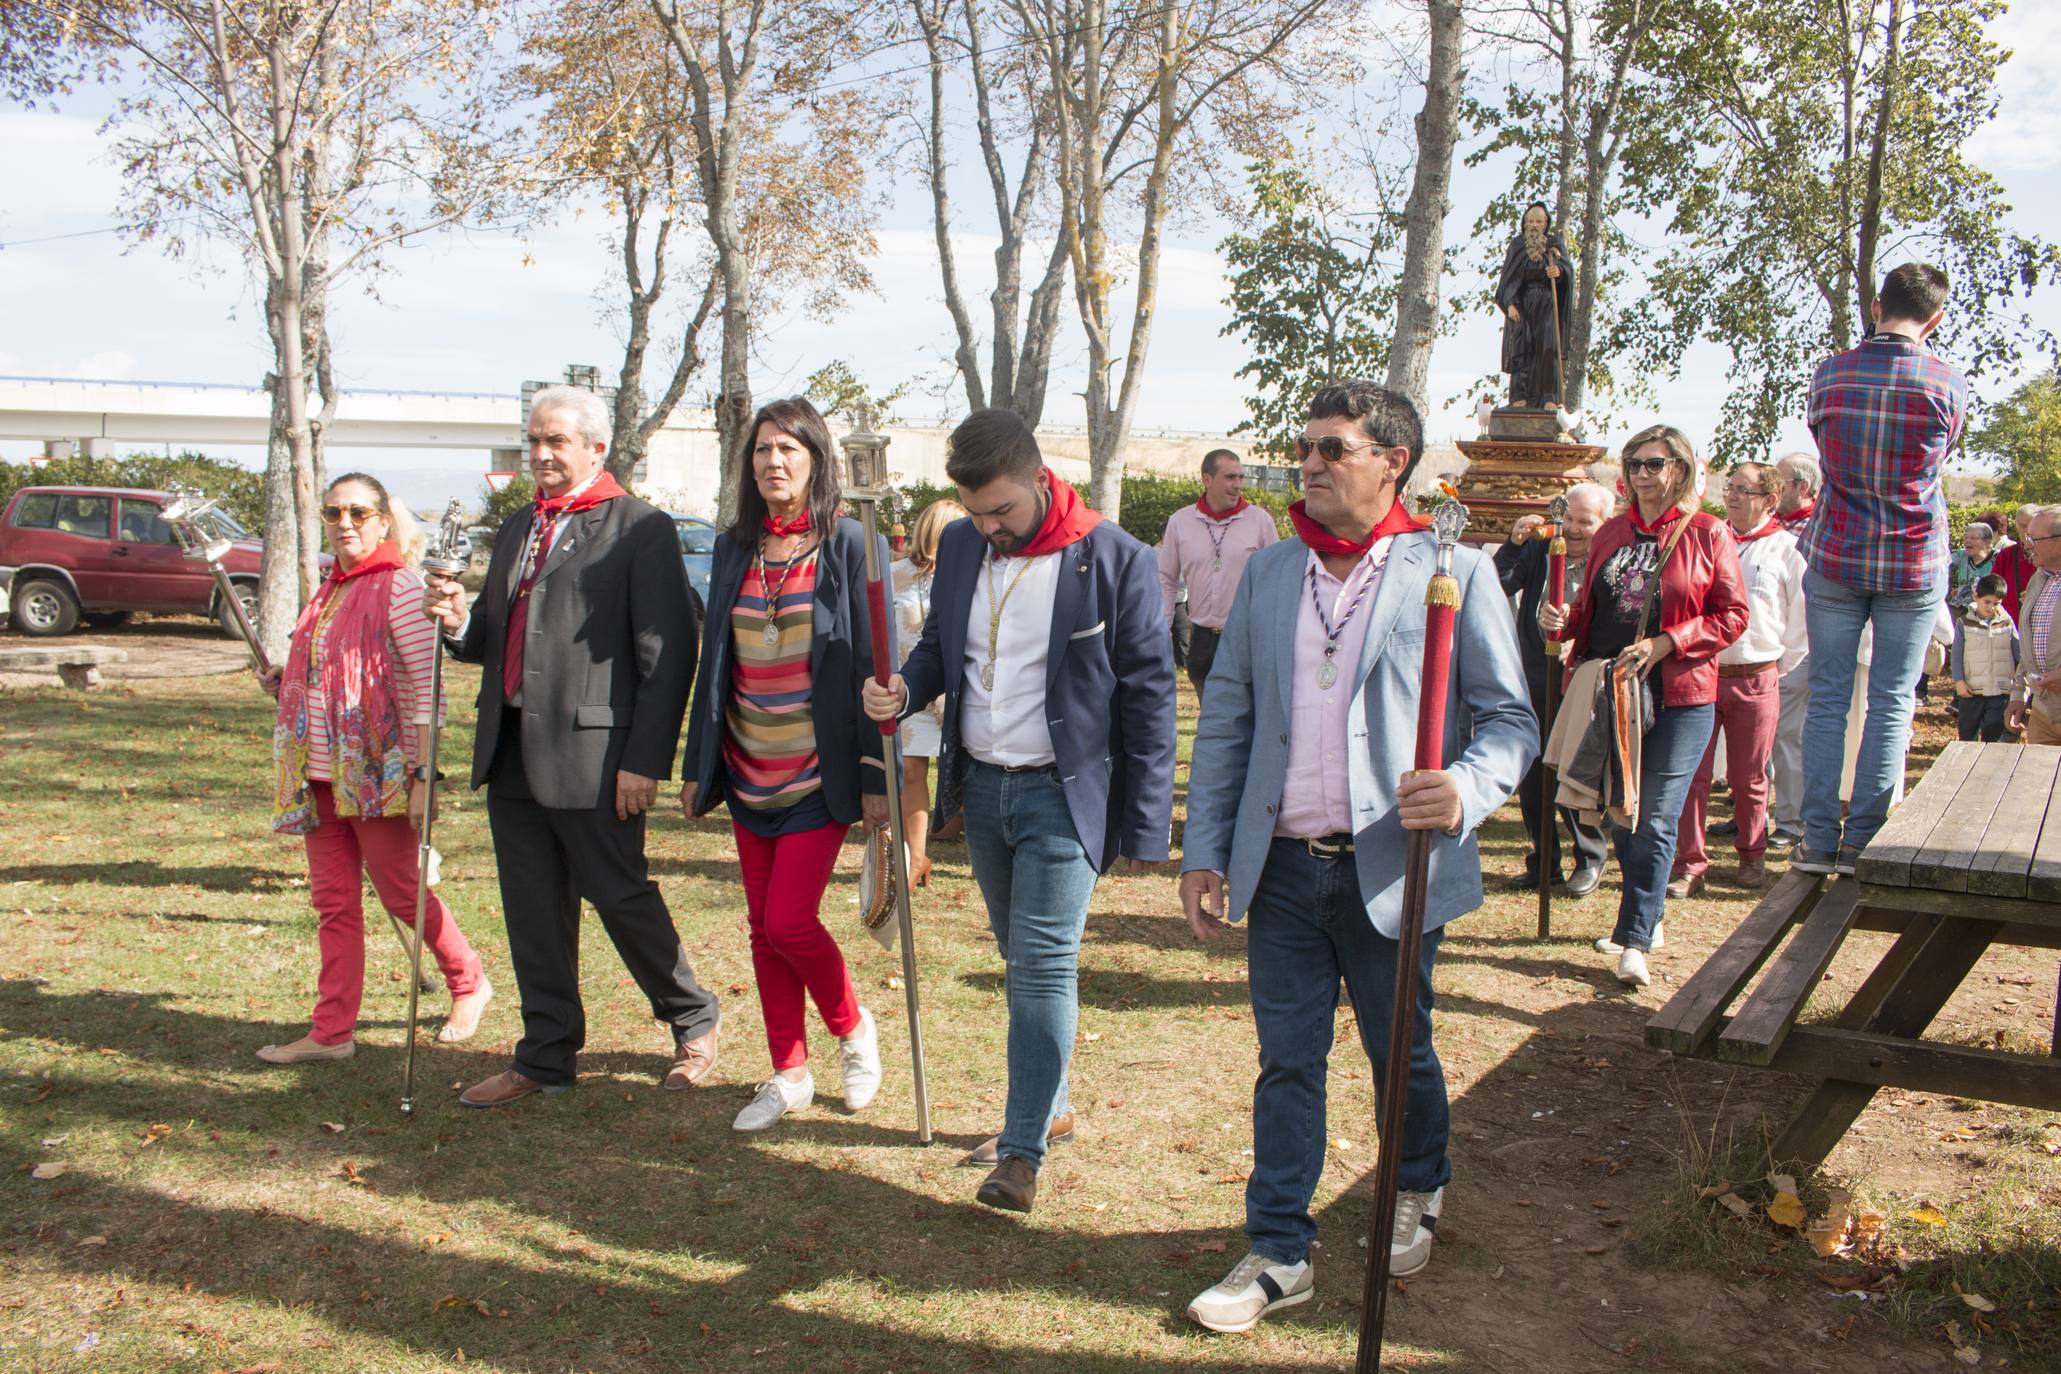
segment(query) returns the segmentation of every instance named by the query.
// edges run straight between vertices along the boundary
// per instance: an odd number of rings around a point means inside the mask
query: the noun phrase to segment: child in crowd
[[[2018,673],[2019,639],[2016,623],[2001,609],[2006,587],[2004,578],[1991,572],[1976,579],[1972,604],[1955,621],[1950,660],[1961,740],[1995,742],[2002,737],[2011,685]]]

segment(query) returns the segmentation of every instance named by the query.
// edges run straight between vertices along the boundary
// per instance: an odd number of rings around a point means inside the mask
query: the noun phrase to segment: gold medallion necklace
[[[990,610],[990,621],[987,645],[987,659],[980,671],[980,679],[984,690],[993,693],[1001,618],[1009,597],[1028,571],[1033,560],[1026,558],[1003,590],[1000,600],[996,598],[992,549],[984,557],[985,579]]]

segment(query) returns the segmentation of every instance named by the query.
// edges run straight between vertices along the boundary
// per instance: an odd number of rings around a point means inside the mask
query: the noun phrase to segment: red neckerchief
[[[1815,507],[1815,500],[1799,508],[1795,511],[1787,515],[1778,514],[1775,518],[1781,522],[1785,527],[1793,527],[1807,521]]]
[[[538,516],[554,518],[583,511],[628,494],[607,470],[603,468],[588,485],[562,496],[546,498],[539,493],[535,508]]]
[[[1424,529],[1428,525],[1410,514],[1403,499],[1398,495],[1387,513],[1363,541],[1352,541],[1336,535],[1307,514],[1304,501],[1298,500],[1288,507],[1292,524],[1298,536],[1309,549],[1321,556],[1363,557],[1376,541],[1385,537]]]
[[[769,513],[762,521],[762,528],[768,533],[776,537],[805,534],[811,527],[810,511],[804,509],[802,513],[791,520],[784,520]]]
[[[1651,536],[1658,536],[1684,514],[1680,507],[1671,504],[1657,520],[1649,525],[1640,514],[1635,499],[1628,504],[1627,512],[1634,529],[1641,533]]]
[[[391,539],[384,540],[363,558],[346,570],[341,559],[334,561],[328,581],[338,583],[385,569],[404,567],[404,561]]]
[[[1042,524],[1029,543],[1009,556],[1025,558],[1036,557],[1056,551],[1078,541],[1103,520],[1102,516],[1082,502],[1073,488],[1047,466],[1043,471],[1049,487],[1049,503]]]
[[[1727,528],[1731,531],[1736,544],[1743,545],[1770,536],[1783,530],[1781,522],[1771,515],[1765,519],[1761,525],[1749,533],[1741,534],[1727,521]]]
[[[1217,522],[1228,522],[1249,507],[1251,503],[1242,497],[1230,511],[1219,515],[1208,503],[1206,497],[1197,499],[1196,507],[1206,519]]]

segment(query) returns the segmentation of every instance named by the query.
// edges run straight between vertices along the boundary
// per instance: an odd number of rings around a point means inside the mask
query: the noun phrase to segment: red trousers
[[[338,817],[329,783],[312,780],[309,785],[318,824],[304,835],[309,865],[311,903],[317,914],[321,963],[311,1036],[318,1043],[335,1044],[352,1038],[363,994],[365,959],[363,882],[366,871],[384,908],[412,928],[418,871],[418,835],[406,816],[366,819]],[[427,900],[424,940],[455,999],[476,991],[483,977],[481,962],[434,889]]]
[[[1726,745],[1728,782],[1737,828],[1734,844],[1741,859],[1762,857],[1767,845],[1768,799],[1768,766],[1775,738],[1780,706],[1779,674],[1773,669],[1746,677],[1718,677],[1713,735],[1683,806],[1673,872],[1675,876],[1703,875],[1709,867],[1704,835],[1720,729]]]
[[[812,998],[830,1033],[841,1038],[855,1032],[861,1024],[861,1010],[841,949],[820,918],[820,905],[849,826],[834,823],[818,829],[769,838],[755,834],[733,821],[747,907],[751,950],[772,1063],[776,1072],[805,1065],[808,1059],[805,995]]]

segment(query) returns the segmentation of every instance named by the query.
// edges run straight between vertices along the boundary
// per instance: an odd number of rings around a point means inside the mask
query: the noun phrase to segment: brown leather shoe
[[[1028,1214],[1032,1209],[1036,1193],[1036,1171],[1027,1163],[1013,1156],[1001,1160],[978,1189],[976,1196],[980,1203],[994,1208]]]
[[[1766,879],[1765,861],[1759,857],[1749,858],[1742,858],[1739,864],[1735,881],[1738,886],[1753,889],[1762,888]]]
[[[959,1161],[961,1167],[991,1167],[997,1164],[1000,1158],[998,1153],[999,1135],[988,1138]],[[1050,1126],[1046,1144],[1050,1146],[1071,1141],[1074,1135],[1074,1117],[1069,1111],[1055,1118]]]
[[[544,1084],[511,1068],[474,1085],[461,1094],[459,1101],[462,1106],[470,1108],[493,1108],[507,1105],[534,1093],[560,1094],[571,1090],[571,1084]]]
[[[712,1029],[700,1037],[677,1042],[674,1062],[662,1081],[662,1088],[669,1090],[685,1090],[700,1086],[710,1077],[717,1059],[719,1031]]]
[[[1699,874],[1678,876],[1667,884],[1665,891],[1667,897],[1677,899],[1686,899],[1700,892],[1705,885],[1705,877]]]

